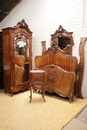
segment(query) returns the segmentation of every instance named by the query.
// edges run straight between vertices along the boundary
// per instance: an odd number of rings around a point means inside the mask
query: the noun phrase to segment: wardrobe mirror
[[[15,53],[14,52],[15,55],[15,83],[16,85],[21,84],[25,82],[29,81],[29,39],[27,38],[23,35],[17,35],[17,37],[16,35],[14,39],[15,43],[14,41],[15,45],[14,47]]]
[[[15,39],[15,51],[20,55],[24,55],[25,59],[25,61],[29,60],[29,39],[22,35],[18,35],[20,36],[16,36]]]

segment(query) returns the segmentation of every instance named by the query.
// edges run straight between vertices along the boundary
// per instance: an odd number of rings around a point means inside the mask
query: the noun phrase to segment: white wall
[[[87,41],[86,41],[84,49],[84,72],[83,76],[84,78],[83,77],[82,88],[82,95],[85,97],[87,97]]]
[[[59,25],[61,25],[68,31],[72,31],[73,33],[74,44],[73,49],[73,55],[77,57],[79,60],[79,48],[80,38],[82,37],[86,37],[87,35],[87,13],[87,0],[22,0],[22,2],[15,7],[12,11],[0,24],[0,29],[7,27],[15,26],[17,23],[23,19],[25,19],[25,20],[29,27],[32,32],[33,30],[33,41],[32,45],[33,59],[33,68],[34,66],[34,58],[36,55],[40,55],[42,51],[41,45],[41,41],[46,41],[46,45],[47,47],[50,46],[50,38],[51,38],[50,34],[52,34],[58,29]],[[87,88],[85,85],[85,93],[82,89],[84,98],[86,96],[87,98]],[[87,78],[87,73],[86,76]]]

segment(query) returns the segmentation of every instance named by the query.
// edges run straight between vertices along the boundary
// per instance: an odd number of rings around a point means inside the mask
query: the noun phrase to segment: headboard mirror
[[[58,45],[61,50],[62,50],[68,46],[70,46],[70,38],[63,36],[58,36]]]
[[[51,34],[51,47],[54,47],[54,45],[57,49],[57,47],[61,49],[63,51],[65,51],[63,52],[69,55],[72,55],[72,46],[74,45],[73,40],[72,33],[74,32],[69,32],[67,31],[60,25],[58,29],[59,30],[56,30],[54,34]]]

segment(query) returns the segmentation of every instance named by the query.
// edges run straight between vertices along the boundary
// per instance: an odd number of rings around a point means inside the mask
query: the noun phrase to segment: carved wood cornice
[[[23,18],[20,22],[18,22],[16,26],[13,27],[17,28],[18,28],[18,27],[26,29],[30,32],[31,32],[27,24]]]
[[[71,36],[73,32],[69,32],[65,30],[67,29],[64,29],[60,24],[59,27],[55,32],[54,34],[51,34],[51,36],[55,35],[59,33],[59,35],[65,34],[67,36]]]

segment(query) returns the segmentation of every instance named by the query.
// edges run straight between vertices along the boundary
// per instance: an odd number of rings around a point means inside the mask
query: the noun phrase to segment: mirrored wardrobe
[[[2,29],[3,37],[3,62],[4,78],[4,86],[5,92],[9,92],[13,95],[14,92],[23,91],[26,89],[29,89],[29,70],[32,69],[32,33],[28,27],[24,19],[20,22],[18,22],[16,26],[12,27],[10,27]]]

